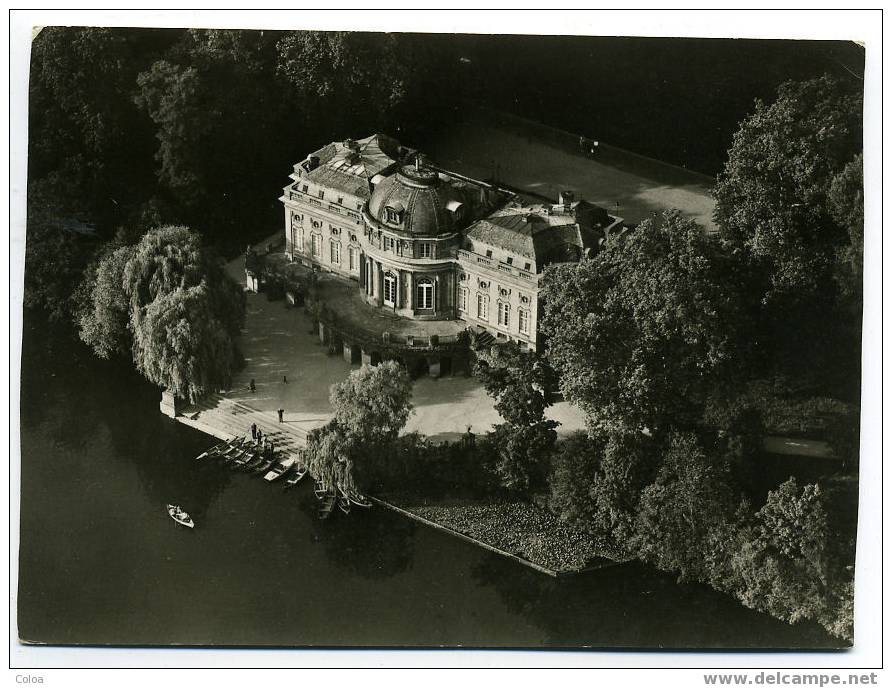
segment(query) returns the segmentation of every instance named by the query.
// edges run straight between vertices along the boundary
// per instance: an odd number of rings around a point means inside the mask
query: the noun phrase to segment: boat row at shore
[[[308,466],[297,457],[289,456],[283,458],[277,453],[258,445],[249,436],[221,442],[195,457],[196,461],[215,461],[237,472],[242,472],[264,477],[267,482],[283,481],[285,490],[293,488],[309,474]],[[317,480],[314,489],[314,494],[320,502],[318,514],[320,519],[328,519],[337,508],[344,513],[349,514],[352,507],[369,508],[373,504],[368,498],[340,485],[328,485],[323,481]]]

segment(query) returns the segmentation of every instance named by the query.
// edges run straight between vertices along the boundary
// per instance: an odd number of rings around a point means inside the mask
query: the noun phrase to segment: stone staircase
[[[473,332],[473,340],[474,346],[482,349],[490,347],[497,343],[496,339],[490,332],[483,328],[478,326]]]
[[[199,402],[184,408],[176,420],[184,424],[223,440],[229,440],[249,434],[253,422],[273,444],[275,450],[286,455],[297,457],[300,449],[306,446],[307,431],[287,423],[279,423],[276,414],[258,411],[247,404],[230,399],[221,394],[212,394]]]

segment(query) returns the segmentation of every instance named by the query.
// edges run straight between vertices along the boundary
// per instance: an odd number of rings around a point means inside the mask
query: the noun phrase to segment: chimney
[[[558,200],[558,204],[563,206],[563,210],[568,213],[574,200],[574,193],[569,190],[564,190],[560,192]]]

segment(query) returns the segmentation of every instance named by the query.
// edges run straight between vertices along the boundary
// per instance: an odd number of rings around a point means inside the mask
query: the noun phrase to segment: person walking
[[[258,428],[257,433],[255,440],[258,445],[262,444],[263,440],[263,435],[262,430]]]
[[[278,421],[281,423],[285,422],[284,421],[283,417],[284,415],[284,410],[283,408],[279,408],[277,412],[278,414]]]
[[[255,380],[252,378],[250,381],[249,387],[251,392],[253,393],[256,391],[256,387]]]
[[[256,423],[252,423],[251,428],[251,430],[252,440],[256,441],[257,437],[257,433],[258,431]]]

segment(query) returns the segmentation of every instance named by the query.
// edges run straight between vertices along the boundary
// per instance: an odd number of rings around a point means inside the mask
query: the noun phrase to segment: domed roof
[[[447,208],[448,203],[455,207],[455,202],[461,200],[455,190],[430,167],[406,165],[397,172],[378,183],[371,195],[369,202],[369,214],[382,225],[401,231],[418,235],[433,236],[453,231],[453,215]]]

